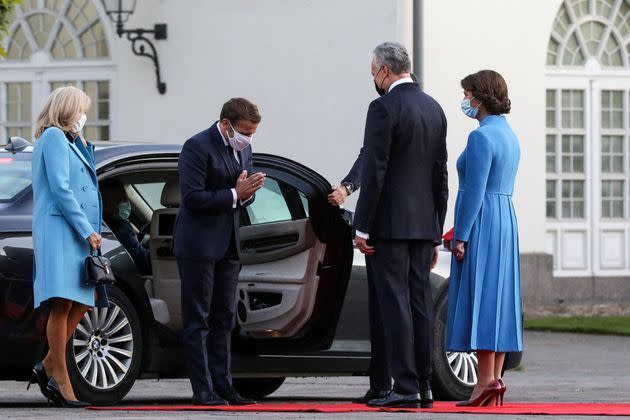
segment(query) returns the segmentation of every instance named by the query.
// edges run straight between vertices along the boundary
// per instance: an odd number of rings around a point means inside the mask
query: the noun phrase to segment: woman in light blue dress
[[[32,380],[38,383],[43,394],[58,405],[66,407],[81,407],[86,405],[78,402],[69,379],[65,356],[66,345],[83,315],[95,302],[95,288],[83,284],[85,272],[85,260],[91,250],[100,248],[102,207],[94,163],[93,146],[84,140],[81,131],[85,123],[90,100],[85,93],[74,87],[61,87],[52,92],[38,118],[35,136],[36,140],[32,157],[33,196],[34,204],[32,228],[35,260],[34,291],[35,308],[44,304],[51,309],[46,328],[49,350],[45,358],[34,366]]]
[[[457,161],[459,180],[459,190],[455,207],[455,222],[453,243],[446,244],[453,252],[449,290],[446,347],[448,351],[463,352],[476,351],[479,364],[477,384],[469,400],[461,405],[485,405],[502,399],[506,389],[501,377],[505,352],[522,351],[522,341],[519,250],[517,221],[512,201],[513,190],[520,157],[519,142],[504,115],[510,112],[507,86],[502,76],[493,71],[485,70],[468,76],[462,80],[464,95],[462,110],[466,115],[479,121],[481,125],[469,135],[466,148]]]

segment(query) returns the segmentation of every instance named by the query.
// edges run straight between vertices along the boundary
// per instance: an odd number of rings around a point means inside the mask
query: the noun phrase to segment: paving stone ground
[[[622,337],[532,332],[526,332],[523,366],[519,370],[508,373],[505,378],[509,388],[506,398],[511,401],[630,402],[630,338]],[[370,413],[317,414],[309,413],[246,413],[242,414],[179,412],[99,412],[48,408],[35,386],[28,393],[23,382],[0,381],[0,418],[33,419],[70,419],[109,418],[140,419],[159,418],[194,419],[198,418],[227,419],[322,419],[326,418],[343,419],[353,418],[364,419],[394,419],[417,418],[458,420],[463,419],[483,420],[496,418],[503,419],[568,419],[576,417],[463,415],[459,414],[414,414]],[[289,378],[282,387],[270,397],[272,401],[301,401],[331,403],[346,401],[365,392],[368,378],[360,377],[329,378]],[[186,380],[142,380],[137,382],[124,402],[131,404],[152,403],[169,404],[185,404],[189,402],[190,388]]]

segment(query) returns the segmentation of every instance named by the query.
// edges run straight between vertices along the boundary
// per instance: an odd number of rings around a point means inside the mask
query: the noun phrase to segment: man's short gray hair
[[[411,64],[407,50],[402,44],[395,42],[384,42],[376,47],[373,52],[375,62],[377,66],[386,65],[396,75],[410,72]]]

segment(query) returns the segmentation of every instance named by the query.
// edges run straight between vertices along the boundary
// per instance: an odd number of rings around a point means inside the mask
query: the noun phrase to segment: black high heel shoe
[[[66,408],[84,408],[90,405],[84,402],[78,401],[72,401],[66,400],[63,396],[55,379],[51,377],[48,382],[46,387],[49,394],[49,400],[51,400],[58,406]]]
[[[49,395],[47,389],[47,385],[49,378],[47,374],[44,366],[42,362],[40,361],[33,366],[31,376],[27,386],[28,391],[32,383],[37,383],[43,396],[49,399]]]

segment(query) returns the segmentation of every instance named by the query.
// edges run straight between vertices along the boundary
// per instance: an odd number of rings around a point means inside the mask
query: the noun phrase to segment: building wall
[[[411,0],[381,1],[351,0],[264,0],[194,0],[160,1],[138,2],[136,13],[129,20],[128,25],[145,27],[161,21],[168,24],[168,40],[157,43],[168,93],[158,95],[150,61],[131,55],[129,41],[116,39],[113,46],[118,52],[118,95],[115,138],[121,140],[144,140],[181,143],[193,134],[206,128],[218,118],[222,104],[230,97],[244,96],[258,104],[263,118],[253,142],[254,151],[280,154],[299,161],[320,172],[332,182],[338,181],[350,168],[361,146],[367,106],[376,96],[370,72],[371,50],[383,40],[396,40],[411,46],[412,23]]]
[[[424,1],[423,19],[424,89],[442,104],[449,122],[448,135],[449,164],[451,197],[447,223],[452,223],[454,199],[458,186],[455,165],[457,158],[465,147],[469,132],[478,126],[478,122],[463,115],[460,109],[462,94],[460,82],[466,75],[482,69],[491,69],[500,72],[507,81],[512,107],[508,119],[521,143],[521,160],[514,195],[514,200],[519,226],[521,253],[545,252],[545,59],[549,35],[560,0],[511,1],[508,8],[503,0],[487,0],[471,2],[447,0],[442,1]]]

